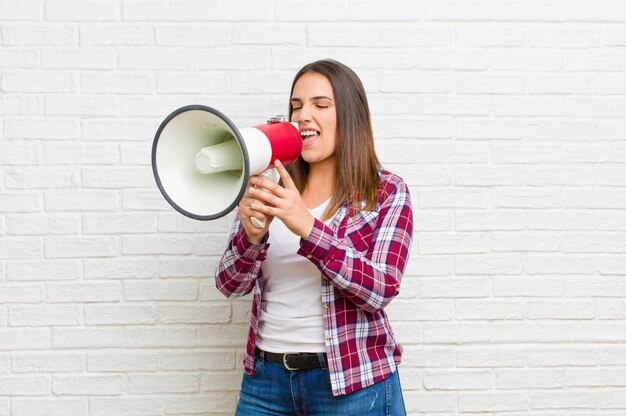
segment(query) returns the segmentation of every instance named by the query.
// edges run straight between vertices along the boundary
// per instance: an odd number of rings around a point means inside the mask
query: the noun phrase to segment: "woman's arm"
[[[267,234],[259,244],[251,243],[248,239],[238,212],[235,219],[229,238],[227,247],[217,267],[215,276],[217,289],[227,297],[236,297],[245,295],[251,292],[254,286],[255,281],[261,274],[261,263],[265,259],[267,249],[269,245],[267,242]]]
[[[339,239],[331,229],[320,221],[316,220],[313,229],[307,239],[301,239],[301,247],[298,253],[313,262],[326,278],[348,299],[359,307],[369,312],[375,312],[383,309],[399,292],[400,283],[407,264],[413,232],[413,222],[410,196],[407,185],[397,176],[393,176],[396,181],[383,184],[387,197],[379,207],[377,223],[372,231],[369,249],[365,254],[355,249],[351,240],[360,238],[359,229]]]

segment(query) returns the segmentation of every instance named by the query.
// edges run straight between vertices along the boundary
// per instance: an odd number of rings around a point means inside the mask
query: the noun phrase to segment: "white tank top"
[[[321,273],[309,260],[298,254],[300,237],[291,232],[277,217],[270,225],[268,242],[270,246],[261,267],[264,283],[264,288],[259,315],[259,323],[257,335],[257,346],[264,351],[280,353],[291,352],[325,352],[323,312],[321,296]],[[327,200],[319,206],[309,210],[314,217],[319,219],[331,200]]]

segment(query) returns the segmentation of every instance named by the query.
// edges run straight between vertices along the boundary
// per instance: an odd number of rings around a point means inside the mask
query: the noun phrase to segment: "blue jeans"
[[[337,415],[354,416],[358,415],[379,416],[385,415],[396,416],[406,415],[399,378],[397,370],[387,379],[347,395],[335,397],[332,394],[328,370],[324,368],[290,371],[279,365],[263,361],[257,353],[255,359],[255,377],[244,373],[236,416],[277,415]]]

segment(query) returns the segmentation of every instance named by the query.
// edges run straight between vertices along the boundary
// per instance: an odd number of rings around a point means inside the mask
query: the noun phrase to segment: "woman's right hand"
[[[254,202],[259,203],[254,194],[250,193],[249,189],[254,186],[248,181],[246,192],[240,201],[238,207],[239,215],[249,241],[256,244],[260,243],[268,232],[269,226],[274,217],[272,216],[267,216],[258,211],[252,210],[251,205]],[[257,226],[259,222],[264,223],[262,228],[257,227],[252,221],[252,218],[256,218]],[[250,180],[254,177],[259,175],[250,176]]]

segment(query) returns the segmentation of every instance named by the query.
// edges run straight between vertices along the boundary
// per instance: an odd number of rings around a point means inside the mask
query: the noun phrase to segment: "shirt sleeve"
[[[265,236],[262,242],[258,244],[252,243],[248,240],[245,231],[238,213],[237,212],[225,252],[217,266],[215,276],[217,289],[227,297],[234,297],[243,296],[251,292],[254,286],[255,281],[261,274],[261,264],[265,258],[269,243],[267,243],[268,235]]]
[[[399,292],[400,283],[406,267],[412,241],[413,225],[412,210],[408,188],[404,182],[400,180],[379,207],[377,223],[372,233],[369,248],[365,253],[356,250],[349,238],[361,238],[358,230],[343,238],[337,238],[332,229],[316,219],[313,229],[307,239],[301,239],[298,254],[307,257],[341,293],[358,307],[368,312],[381,311]]]

